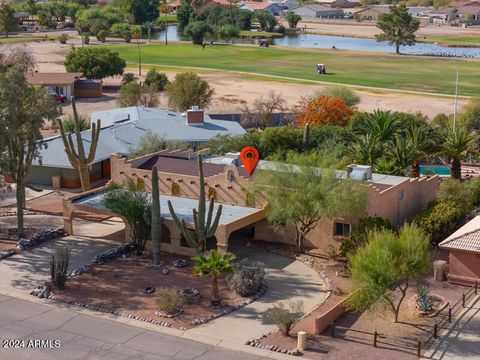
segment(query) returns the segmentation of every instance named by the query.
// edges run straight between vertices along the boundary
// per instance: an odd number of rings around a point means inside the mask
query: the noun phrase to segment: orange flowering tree
[[[349,106],[345,104],[343,100],[337,97],[320,96],[316,98],[304,99],[296,106],[297,117],[297,121],[300,126],[305,126],[308,122],[311,126],[326,125],[335,125],[342,126],[346,125],[348,118],[353,114],[353,110]]]

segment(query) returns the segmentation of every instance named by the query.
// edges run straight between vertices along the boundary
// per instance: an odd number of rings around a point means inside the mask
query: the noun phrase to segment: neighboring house
[[[368,205],[365,212],[353,218],[341,217],[320,219],[304,241],[307,248],[320,248],[325,250],[332,246],[337,249],[344,238],[361,216],[382,217],[389,220],[396,226],[400,226],[426,207],[436,196],[440,182],[438,176],[430,177],[412,178],[371,173],[371,167],[351,165],[352,171],[337,171],[339,178],[350,177],[355,180],[363,182],[368,189]],[[254,199],[248,191],[251,179],[240,162],[238,153],[229,153],[223,156],[209,156],[207,150],[203,150],[205,179],[206,185],[205,191],[218,202],[229,205],[224,211],[227,217],[232,213],[240,215],[235,221],[235,228],[227,228],[224,232],[215,234],[217,245],[221,250],[227,250],[231,233],[242,228],[248,228],[254,239],[295,245],[295,231],[293,226],[289,225],[274,233],[263,211],[264,203],[260,197]],[[121,183],[130,178],[146,191],[151,191],[151,171],[154,165],[158,168],[160,198],[175,197],[175,201],[180,202],[179,198],[188,199],[198,199],[199,195],[196,155],[190,151],[184,152],[166,150],[134,159],[126,159],[123,155],[114,154],[110,157],[112,182]],[[175,250],[181,245],[180,235],[174,226],[168,226]],[[71,227],[74,208],[68,205],[64,215],[66,230]],[[257,169],[267,168],[272,169],[272,163],[268,161],[259,161]],[[181,208],[180,211],[189,213],[191,218],[191,208]],[[86,199],[80,193],[79,199]]]
[[[274,3],[282,7],[283,9],[288,10],[292,10],[298,7],[299,6],[299,2],[296,0],[268,0],[269,3]]]
[[[276,4],[278,3],[263,2],[246,1],[238,3],[238,8],[248,10],[255,13],[265,10],[270,11],[273,15],[277,16],[281,14],[284,9],[281,5]]]
[[[480,282],[480,215],[476,217],[463,226],[450,236],[439,244],[439,247],[449,251],[448,270],[447,280],[451,283],[465,285],[472,285],[476,282]]]
[[[451,2],[451,6],[455,7],[470,6],[479,6],[480,8],[480,0],[463,0],[465,1],[460,1],[452,3]]]
[[[388,6],[384,6],[378,7],[370,6],[365,8],[354,13],[354,19],[358,21],[378,21],[378,17],[382,14],[389,13],[390,10]]]
[[[470,25],[476,25],[480,24],[480,6],[474,6],[468,5],[466,6],[458,7],[457,10],[456,15],[459,20],[467,19],[471,20],[467,23]]]
[[[444,9],[432,10],[429,14],[429,23],[438,24],[449,24],[453,22],[456,18],[457,9],[455,8],[442,8]]]
[[[141,139],[144,135],[150,132],[157,134],[166,141],[175,141],[187,143],[194,148],[217,135],[241,135],[246,132],[237,122],[222,120],[213,120],[200,109],[190,110],[183,114],[163,109],[136,107],[128,107],[93,113],[91,120],[101,119],[102,127],[94,161],[91,166],[90,175],[92,181],[103,178],[110,179],[110,156],[113,152],[126,155],[138,146]],[[64,150],[63,141],[59,135],[42,141],[48,147],[40,149],[40,158],[33,161],[31,173],[28,179],[29,184],[52,185],[52,177],[61,175],[63,187],[76,188],[80,187],[80,180],[77,172],[71,165]],[[82,131],[82,137],[87,153],[90,146],[91,135],[90,130]],[[75,134],[72,141],[76,144]]]
[[[49,92],[65,96],[68,99],[74,95],[75,83],[82,75],[81,73],[44,73],[35,72],[27,74],[27,80],[30,84],[35,85],[40,85],[47,88]]]
[[[332,18],[343,18],[344,14],[343,10],[333,8],[321,5],[303,5],[305,6],[298,7],[292,10],[295,13],[299,15],[304,19],[311,19]]]
[[[321,5],[326,6],[332,8],[352,8],[360,5],[360,3],[356,1],[340,0],[315,0],[315,3]]]

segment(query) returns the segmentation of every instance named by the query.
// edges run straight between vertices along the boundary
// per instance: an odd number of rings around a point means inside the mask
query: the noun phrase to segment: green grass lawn
[[[43,37],[39,36],[13,36],[6,38],[4,37],[0,37],[0,44],[28,42],[33,41],[39,41],[43,40]]]
[[[159,17],[159,19],[163,21],[165,20],[173,22],[173,21],[176,22],[177,20],[177,15],[175,14],[161,14]]]
[[[146,64],[168,65],[179,67],[194,67],[244,72],[287,77],[302,80],[316,80],[344,84],[447,94],[454,94],[457,65],[460,70],[460,86],[459,91],[461,95],[480,95],[480,60],[426,57],[349,51],[271,48],[261,48],[253,46],[219,45],[202,50],[201,46],[176,43],[170,45],[152,44],[142,46],[142,61]],[[110,45],[109,47],[117,51],[127,62],[137,62],[136,44]],[[317,63],[326,63],[328,75],[324,76],[317,75],[314,68]]]
[[[469,37],[444,36],[434,36],[428,37],[424,41],[422,37],[418,37],[418,41],[437,42],[445,46],[451,45],[476,46],[480,47],[480,37],[475,36]]]

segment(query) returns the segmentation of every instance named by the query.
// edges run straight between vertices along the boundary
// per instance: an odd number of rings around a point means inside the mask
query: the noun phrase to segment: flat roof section
[[[160,194],[160,198],[161,216],[166,219],[172,220],[171,214],[168,210],[168,206],[167,201],[171,201],[176,213],[179,218],[184,220],[188,223],[193,224],[193,220],[192,209],[198,208],[198,200],[188,198],[165,195]],[[236,205],[222,204],[222,213],[219,224],[225,225],[243,218],[258,212],[263,211],[263,209]],[[89,207],[93,209],[109,210],[101,203],[105,197],[106,191],[79,198],[73,201],[73,205],[79,205]],[[216,213],[219,203],[215,202],[214,213]]]

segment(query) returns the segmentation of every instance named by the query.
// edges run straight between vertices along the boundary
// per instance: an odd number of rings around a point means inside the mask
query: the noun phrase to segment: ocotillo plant
[[[305,126],[303,136],[303,146],[305,150],[308,150],[310,147],[310,136],[311,138],[310,131],[310,125],[308,122]]]
[[[207,217],[206,216],[206,209],[205,186],[203,170],[203,164],[201,154],[198,158],[200,194],[199,197],[198,209],[193,209],[194,230],[189,230],[186,225],[184,219],[180,220],[176,214],[170,201],[168,201],[168,205],[170,213],[177,227],[185,238],[189,246],[193,248],[197,248],[199,251],[204,252],[206,248],[206,240],[213,236],[218,226],[222,210],[222,205],[219,206],[212,224],[214,205],[214,201],[213,196],[210,201]]]
[[[70,250],[65,247],[63,248],[58,248],[55,253],[52,257],[50,265],[51,265],[51,281],[53,286],[59,289],[63,289],[67,277],[68,265],[69,267]]]
[[[61,119],[58,120],[58,124],[64,145],[65,151],[72,166],[78,171],[80,178],[82,190],[86,191],[90,189],[89,165],[92,163],[95,157],[96,149],[98,143],[101,126],[100,120],[97,120],[96,124],[92,122],[91,129],[91,143],[88,158],[85,154],[85,151],[81,133],[80,125],[74,97],[71,97],[75,127],[75,131],[77,146],[77,150],[75,149],[71,134],[65,134],[62,121]]]
[[[158,174],[157,167],[153,167],[152,172],[152,199],[151,222],[151,236],[152,240],[153,260],[153,264],[157,266],[160,262],[160,253],[161,233],[161,229],[162,221],[160,209],[159,187]]]

